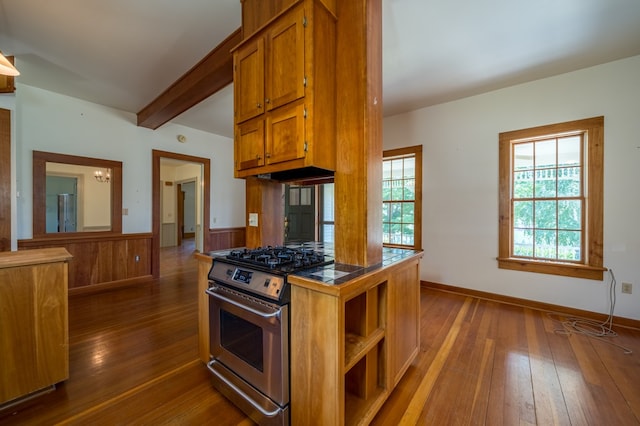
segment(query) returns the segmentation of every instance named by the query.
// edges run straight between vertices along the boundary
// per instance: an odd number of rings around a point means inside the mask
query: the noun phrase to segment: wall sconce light
[[[94,177],[98,182],[103,183],[109,183],[110,181],[110,169],[107,169],[106,174],[103,174],[102,170],[96,170],[94,174]]]
[[[19,72],[12,63],[3,55],[1,51],[0,52],[0,75],[15,76],[17,76],[21,74]]]

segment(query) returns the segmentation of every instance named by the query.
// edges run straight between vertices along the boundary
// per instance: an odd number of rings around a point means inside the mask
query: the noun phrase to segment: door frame
[[[203,174],[202,178],[203,186],[202,202],[203,206],[202,228],[203,238],[203,251],[206,252],[210,250],[210,246],[209,239],[207,238],[210,227],[210,159],[182,154],[158,150],[153,149],[152,152],[152,257],[151,268],[152,276],[156,279],[160,277],[160,214],[161,210],[160,205],[160,192],[161,188],[160,175],[160,162],[161,158],[166,158],[201,164],[203,165]]]
[[[0,108],[0,251],[10,251],[12,248],[12,209],[11,166],[12,168],[11,157],[11,117],[12,111],[4,108]]]

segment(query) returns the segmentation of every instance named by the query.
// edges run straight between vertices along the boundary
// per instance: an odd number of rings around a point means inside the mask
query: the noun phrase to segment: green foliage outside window
[[[383,231],[383,244],[414,245],[415,201],[415,159],[411,156],[383,161],[383,207],[382,211]]]
[[[581,137],[575,136],[519,144],[514,147],[514,162],[512,207],[513,211],[513,255],[519,257],[574,261],[581,261],[583,257],[582,249],[583,197],[582,190]]]

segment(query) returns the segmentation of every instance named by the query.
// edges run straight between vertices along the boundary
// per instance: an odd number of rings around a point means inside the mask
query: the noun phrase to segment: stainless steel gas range
[[[290,294],[287,278],[289,274],[333,263],[333,258],[327,255],[317,243],[288,246],[233,250],[225,254],[214,254],[212,266],[209,272],[209,287],[206,291],[209,297],[210,345],[211,359],[208,365],[215,387],[257,423],[263,425],[285,425],[290,423],[289,414],[289,322]]]

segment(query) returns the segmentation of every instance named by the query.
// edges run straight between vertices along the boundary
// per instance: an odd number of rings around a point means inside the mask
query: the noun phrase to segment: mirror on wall
[[[121,233],[122,229],[122,163],[118,161],[68,155],[38,151],[33,151],[33,230],[34,238],[72,233],[76,234],[95,233]]]

